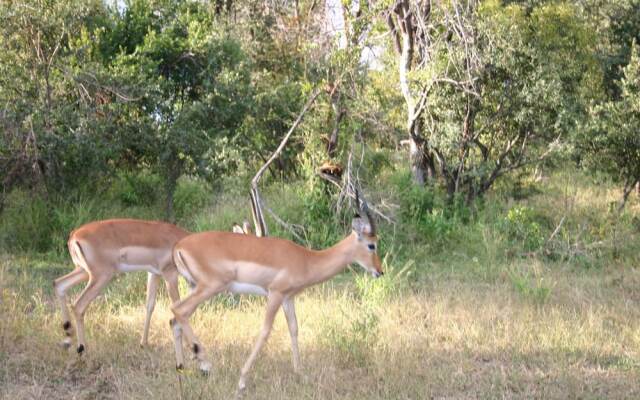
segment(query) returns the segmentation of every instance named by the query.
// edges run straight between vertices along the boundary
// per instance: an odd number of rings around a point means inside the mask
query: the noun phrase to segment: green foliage
[[[114,182],[113,186],[110,191],[110,196],[118,200],[123,206],[151,206],[157,203],[157,200],[161,193],[159,189],[161,186],[161,180],[159,176],[151,174],[147,172],[137,173],[131,173],[123,172]]]
[[[547,284],[542,277],[537,278],[532,276],[528,273],[524,273],[514,268],[509,273],[510,280],[515,290],[525,299],[530,300],[539,305],[545,304],[548,300],[552,292],[552,287]]]
[[[633,44],[630,63],[624,70],[624,76],[620,84],[621,98],[595,105],[590,109],[590,119],[585,123],[583,129],[577,133],[577,142],[578,156],[593,170],[606,172],[619,182],[623,183],[625,187],[624,201],[636,182],[640,182],[640,136],[637,129],[640,123],[640,56],[637,44]]]
[[[44,200],[38,197],[34,197],[23,191],[15,190],[8,197],[7,202],[9,206],[3,211],[2,218],[0,224],[0,243],[2,243],[3,247],[14,251],[31,251],[40,252],[49,250],[52,246],[51,235],[52,228],[50,211],[48,206]]]
[[[620,81],[623,75],[623,67],[629,64],[632,51],[632,43],[640,41],[640,0],[588,0],[580,3],[589,22],[589,26],[596,34],[596,42],[593,46],[604,71],[604,82],[607,96],[612,100],[618,100],[621,95]]]
[[[541,225],[538,221],[538,217],[533,209],[523,206],[513,206],[508,212],[503,222],[503,229],[509,240],[520,247],[525,251],[529,252],[538,250],[544,244],[545,239]]]
[[[397,189],[399,194],[399,214],[402,224],[411,227],[412,235],[428,242],[430,247],[439,249],[456,235],[458,235],[471,218],[471,211],[468,206],[461,198],[457,197],[452,201],[447,201],[441,191],[429,186],[421,187],[412,184],[410,173],[402,172],[394,177],[394,185]]]
[[[334,244],[342,238],[344,232],[340,224],[340,219],[333,207],[332,197],[325,191],[327,187],[325,182],[320,181],[317,177],[303,184],[299,190],[298,199],[302,205],[302,219],[300,222],[305,226],[314,226],[314,228],[307,230],[305,239],[310,247],[315,248],[323,248]]]
[[[212,194],[207,185],[203,184],[201,181],[189,179],[184,179],[179,182],[176,190],[175,199],[175,213],[177,220],[182,221],[193,216],[193,214],[201,210],[210,202]]]

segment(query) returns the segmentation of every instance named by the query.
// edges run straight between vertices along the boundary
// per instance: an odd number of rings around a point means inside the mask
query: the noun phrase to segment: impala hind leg
[[[195,358],[198,360],[199,368],[203,373],[208,374],[213,365],[205,359],[203,348],[199,340],[195,335],[188,321],[189,318],[195,311],[198,305],[221,291],[225,286],[221,284],[212,286],[197,285],[191,293],[185,298],[175,303],[171,307],[174,317],[170,322],[174,337],[174,345],[176,352],[176,367],[179,371],[184,365],[184,360],[182,348],[182,333],[190,344]]]
[[[85,349],[85,340],[84,317],[85,312],[89,304],[96,298],[100,291],[111,279],[113,275],[110,274],[95,276],[93,275],[89,277],[89,281],[82,293],[76,301],[73,307],[73,310],[76,321],[77,341],[78,344],[77,351],[79,355],[83,353]]]
[[[246,385],[246,377],[256,358],[259,352],[267,340],[270,334],[275,316],[283,301],[283,297],[282,293],[270,291],[267,300],[267,304],[266,313],[261,332],[257,340],[249,357],[241,370],[241,374],[238,385],[238,390],[241,391],[245,389]]]
[[[149,272],[147,282],[147,290],[146,311],[143,334],[140,345],[143,347],[147,346],[148,342],[148,336],[149,328],[151,317],[155,307],[157,295],[157,291],[160,278],[160,276],[156,274]]]
[[[53,284],[56,298],[60,308],[63,322],[63,328],[65,335],[62,343],[65,349],[71,346],[72,329],[69,312],[67,305],[66,293],[68,289],[88,279],[89,277],[88,273],[81,267],[76,267],[73,271],[55,280]]]
[[[171,267],[167,267],[162,270],[162,275],[165,281],[167,292],[172,304],[176,303],[180,300],[179,287],[178,277],[179,277],[178,271],[174,265],[169,266]]]
[[[296,373],[300,372],[300,358],[298,344],[298,325],[296,315],[294,302],[292,298],[287,298],[283,301],[282,306],[287,322],[291,338],[292,352],[293,366]]]

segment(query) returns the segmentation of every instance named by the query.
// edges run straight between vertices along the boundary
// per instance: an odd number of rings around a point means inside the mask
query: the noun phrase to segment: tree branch
[[[252,214],[254,222],[255,230],[257,236],[268,236],[268,231],[267,226],[264,220],[264,216],[262,212],[262,203],[258,187],[258,184],[262,176],[269,166],[281,153],[288,141],[291,135],[302,121],[305,114],[311,107],[321,92],[318,88],[316,88],[289,130],[282,140],[281,142],[272,155],[258,171],[251,182],[250,194],[252,206]]]

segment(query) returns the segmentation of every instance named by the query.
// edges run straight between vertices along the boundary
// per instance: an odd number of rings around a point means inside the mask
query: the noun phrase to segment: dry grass
[[[487,218],[458,229],[442,251],[434,254],[426,242],[407,236],[385,235],[389,269],[384,278],[373,281],[359,272],[348,272],[320,287],[307,291],[297,301],[303,374],[293,374],[288,333],[283,315],[277,317],[274,330],[251,374],[246,399],[424,399],[529,398],[640,399],[640,201],[634,198],[620,220],[611,211],[619,197],[619,190],[567,172],[539,184],[541,191],[514,204],[486,209]],[[191,320],[214,367],[210,377],[201,377],[192,361],[182,375],[176,373],[166,296],[161,296],[153,320],[149,348],[141,349],[138,344],[143,324],[144,274],[129,274],[118,277],[87,312],[87,353],[82,359],[58,346],[62,338],[61,320],[52,295],[51,280],[70,270],[65,258],[0,255],[0,399],[232,399],[240,371],[262,323],[264,299],[222,297],[201,307]],[[524,255],[518,239],[509,237],[500,224],[511,205],[524,205],[535,211],[545,239],[565,219],[556,236],[533,255]],[[224,227],[237,215],[218,209],[202,218],[209,225],[192,228]]]
[[[360,276],[349,274],[299,297],[298,308],[304,374],[299,376],[292,372],[288,332],[282,314],[277,317],[273,334],[255,366],[245,399],[410,399],[439,398],[462,399],[485,398],[640,398],[640,271],[626,267],[583,272],[522,261],[511,269],[530,268],[554,289],[542,303],[515,288],[508,273],[491,283],[470,281],[434,274],[417,289],[406,286],[401,290],[381,291]],[[29,259],[5,258],[0,267],[2,325],[0,329],[0,396],[9,399],[76,399],[113,398],[193,399],[232,398],[240,369],[250,349],[262,319],[263,300],[225,298],[202,307],[193,318],[194,327],[215,366],[211,377],[200,377],[192,363],[183,375],[176,374],[168,321],[171,316],[163,296],[154,316],[149,348],[141,349],[138,344],[144,313],[139,294],[129,302],[118,301],[130,290],[143,290],[143,280],[132,275],[123,277],[90,308],[87,316],[88,352],[82,359],[58,346],[62,336],[59,316],[49,289],[30,284]]]

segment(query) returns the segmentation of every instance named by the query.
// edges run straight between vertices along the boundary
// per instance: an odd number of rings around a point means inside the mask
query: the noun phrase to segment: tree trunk
[[[415,183],[419,185],[424,185],[429,180],[435,179],[436,174],[434,158],[429,150],[427,142],[422,136],[422,118],[417,118],[412,124],[413,115],[410,111],[409,130],[409,156],[412,174]]]
[[[399,0],[394,5],[391,12],[395,14],[397,21],[397,28],[392,17],[387,18],[387,23],[394,39],[394,45],[399,57],[398,69],[400,89],[404,97],[407,109],[407,129],[409,137],[409,157],[412,174],[415,184],[424,185],[427,179],[432,179],[435,175],[435,167],[433,158],[430,154],[427,144],[422,135],[422,114],[424,110],[416,101],[411,91],[408,76],[413,67],[415,41],[413,23],[413,16],[410,10],[410,4],[408,0]]]
[[[177,187],[177,181],[180,175],[177,171],[178,169],[177,167],[175,170],[169,171],[165,179],[165,192],[166,196],[165,203],[165,221],[172,223],[175,223],[174,206],[174,197],[175,191]]]
[[[618,208],[618,212],[621,213],[625,207],[629,196],[634,189],[638,189],[637,188],[640,184],[640,180],[635,180],[632,182],[627,181],[627,182],[624,187],[623,192],[623,196],[621,200]]]
[[[415,183],[419,185],[425,185],[425,172],[424,163],[425,165],[423,146],[412,136],[409,141],[409,154],[411,170],[413,178]]]

